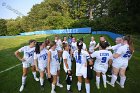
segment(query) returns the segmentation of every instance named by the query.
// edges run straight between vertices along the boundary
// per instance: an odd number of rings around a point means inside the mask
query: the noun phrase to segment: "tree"
[[[7,21],[4,19],[0,19],[0,36],[1,36],[5,35],[3,36],[7,35],[7,26],[6,25]]]

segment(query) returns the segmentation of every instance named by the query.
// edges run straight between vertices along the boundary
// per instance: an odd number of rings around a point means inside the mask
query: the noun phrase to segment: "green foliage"
[[[43,30],[54,29],[72,28],[81,27],[92,27],[93,30],[107,30],[123,34],[129,34],[140,33],[138,30],[140,29],[139,22],[140,24],[140,10],[139,12],[140,5],[140,1],[138,0],[44,0],[41,4],[37,4],[33,6],[27,16],[23,16],[22,18],[18,18],[14,20],[8,20],[0,19],[0,35],[14,35],[18,34],[22,32],[26,32]]]
[[[7,34],[7,30],[6,21],[5,19],[0,19],[0,36],[5,35]]]

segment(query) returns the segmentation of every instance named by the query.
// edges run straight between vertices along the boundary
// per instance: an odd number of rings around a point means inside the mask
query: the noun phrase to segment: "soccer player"
[[[23,71],[22,80],[22,84],[19,91],[22,92],[24,88],[27,75],[28,69],[31,65],[32,67],[32,73],[34,77],[35,80],[38,81],[40,80],[36,77],[36,71],[34,63],[34,54],[36,41],[34,40],[29,40],[29,45],[22,47],[15,52],[16,57],[22,62],[23,66]],[[20,56],[20,52],[23,52],[24,53],[23,57]]]
[[[55,92],[55,88],[57,81],[57,77],[58,73],[57,75],[58,68],[59,70],[58,64],[61,64],[59,62],[58,53],[56,49],[56,42],[54,41],[53,40],[50,44],[50,49],[48,53],[48,66],[47,64],[48,71],[48,78],[51,78],[51,74],[53,76],[52,87],[51,93],[57,93]]]
[[[72,38],[71,49],[71,50],[73,54],[76,49],[77,51],[77,45],[76,38],[74,37]]]
[[[80,41],[83,45],[82,49],[85,50],[87,50],[86,45],[84,42],[84,39],[82,38],[80,38]]]
[[[106,74],[109,64],[111,61],[112,57],[112,53],[110,51],[106,50],[107,46],[107,43],[105,42],[101,42],[99,45],[99,51],[96,51],[93,53],[91,55],[92,58],[96,58],[94,65],[94,69],[96,73],[96,83],[97,89],[100,89],[100,75],[102,74],[104,86],[106,88],[107,87],[106,84]]]
[[[110,47],[110,43],[106,41],[105,37],[104,36],[100,36],[100,39],[98,40],[100,40],[98,44],[95,46],[94,50],[99,48],[100,42],[107,42],[107,47]]]
[[[57,74],[58,72],[57,79],[57,86],[61,87],[62,89],[63,85],[61,84],[60,83],[60,78],[59,80],[60,72],[60,65],[62,61],[62,54],[63,52],[62,47],[62,43],[61,38],[60,40],[58,35],[56,35],[55,37],[56,47],[57,52],[58,50],[58,54],[59,60],[58,69]]]
[[[92,35],[89,47],[89,52],[91,55],[94,51],[94,48],[96,44],[96,43],[93,36]]]
[[[122,37],[117,37],[115,41],[116,43],[116,45],[106,48],[109,50],[113,50],[113,53],[116,53],[119,48],[119,47],[123,45],[122,42],[123,44],[122,40],[123,42]],[[110,77],[112,76],[112,67],[111,65],[108,69],[107,73],[110,74],[106,76]]]
[[[88,78],[87,80],[87,59],[90,63],[91,65],[92,63],[91,59],[90,61],[90,57],[88,53],[88,52],[81,48],[83,48],[83,43],[80,42],[82,41],[78,41],[77,43],[78,51],[77,49],[74,53],[74,57],[76,61],[76,75],[78,78],[78,83],[77,84],[79,93],[81,93],[82,80],[82,76],[85,80],[85,83],[86,93],[90,93],[90,82]]]
[[[128,61],[129,61],[134,51],[133,43],[131,38],[130,36],[127,36],[123,37],[123,44],[122,46],[118,48],[117,52],[114,54],[113,55],[114,61],[112,65],[113,67],[113,72],[111,80],[112,81],[107,83],[114,87],[116,85],[114,85],[117,79],[118,72],[120,76],[120,81],[119,86],[120,84],[121,88],[124,88],[125,81],[126,79],[126,74],[125,76],[126,69],[128,65]]]
[[[41,90],[44,90],[44,76],[45,70],[47,73],[46,69],[47,71],[47,65],[48,51],[45,47],[45,43],[41,42],[37,42],[36,44],[34,56],[34,60],[36,68],[36,70],[40,72],[40,80]]]
[[[65,35],[63,38],[63,43],[68,43],[67,38]]]
[[[63,67],[66,74],[66,78],[67,88],[67,93],[72,93],[71,89],[72,79],[72,66],[71,57],[69,52],[70,48],[68,44],[69,43],[63,43],[63,47],[64,49],[62,57],[63,55]]]

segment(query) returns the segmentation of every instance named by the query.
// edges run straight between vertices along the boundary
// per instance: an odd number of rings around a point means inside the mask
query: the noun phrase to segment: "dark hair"
[[[84,42],[82,41],[84,41],[83,37],[79,39],[81,40],[80,41]]]
[[[102,49],[106,49],[108,46],[108,42],[100,42],[99,45]]]
[[[82,47],[83,47],[83,43],[80,42],[82,41],[78,41],[77,43],[78,51],[78,55],[80,55]]]
[[[42,42],[37,42],[35,48],[36,55],[37,54],[41,53],[40,52],[40,46],[44,43]]]
[[[124,35],[123,40],[126,40],[128,43],[130,52],[133,53],[134,51],[134,47],[132,39],[132,37],[128,35],[129,36],[125,36]]]
[[[56,46],[56,42],[55,41],[51,41],[50,46],[51,49],[55,44]]]
[[[49,45],[50,44],[50,40],[47,38],[46,37],[44,44],[45,42],[45,46]]]
[[[37,41],[32,39],[27,42],[30,44],[33,42],[35,42]]]
[[[66,43],[62,43],[64,51],[66,49],[64,48],[68,46],[68,44]]]
[[[105,37],[101,35],[100,37]]]

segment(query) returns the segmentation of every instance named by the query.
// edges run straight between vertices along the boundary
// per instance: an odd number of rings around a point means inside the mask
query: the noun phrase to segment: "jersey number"
[[[81,56],[79,54],[78,57],[76,55],[76,63],[82,64],[81,63]]]
[[[131,56],[131,52],[129,51],[127,51],[126,54],[123,55],[124,58],[129,57]]]
[[[107,57],[102,57],[102,58],[101,62],[104,63],[106,63]]]

